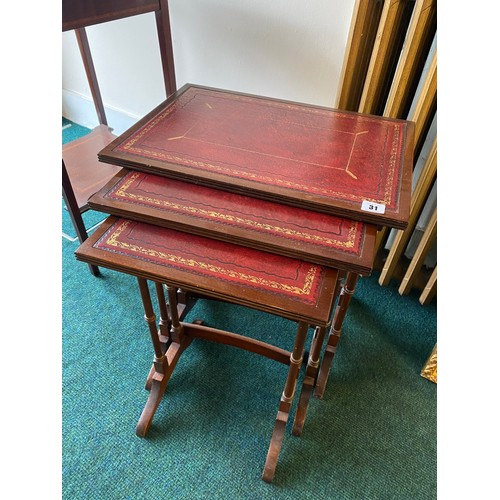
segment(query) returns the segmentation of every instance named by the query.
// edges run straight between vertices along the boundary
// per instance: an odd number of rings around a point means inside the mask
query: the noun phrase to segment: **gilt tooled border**
[[[331,238],[298,231],[288,228],[275,225],[267,224],[214,210],[206,210],[169,201],[129,192],[128,190],[132,184],[141,174],[133,172],[113,190],[113,196],[141,203],[179,211],[203,218],[209,218],[223,222],[232,222],[243,225],[250,228],[273,234],[275,233],[281,236],[297,237],[309,241],[314,244],[329,245],[356,253],[354,249],[358,222],[349,219],[346,241],[341,241]]]
[[[304,185],[274,177],[263,176],[246,171],[242,171],[220,165],[216,165],[208,162],[190,159],[162,152],[153,151],[134,146],[142,137],[168,116],[194,98],[189,96],[189,91],[198,91],[203,93],[203,89],[197,89],[191,88],[149,122],[141,128],[124,143],[117,146],[115,150],[121,150],[138,155],[147,155],[151,158],[194,167],[211,170],[225,175],[234,176],[262,183],[278,184],[285,188],[304,191]],[[368,201],[391,206],[392,200],[393,184],[399,147],[399,124],[393,124],[394,135],[389,156],[388,171],[383,198],[352,194],[325,188],[313,188],[313,191],[320,195],[346,199],[353,201]],[[310,113],[331,115],[331,111],[314,108],[306,108],[288,103],[266,101],[266,105],[303,111]],[[224,93],[224,97],[248,102],[255,101],[256,98],[234,94]],[[362,117],[336,111],[337,115],[343,118],[365,121],[374,121],[368,117]],[[386,135],[390,125],[386,124]]]
[[[121,249],[124,254],[131,256],[126,252],[133,252],[145,259],[157,264],[171,266],[186,271],[186,269],[197,271],[203,275],[210,274],[231,282],[230,278],[240,280],[240,283],[244,283],[266,292],[281,291],[299,297],[310,297],[316,280],[322,272],[322,267],[311,264],[306,274],[302,287],[289,285],[278,281],[263,278],[205,262],[180,256],[173,253],[169,253],[136,244],[132,244],[119,240],[120,236],[132,222],[128,220],[123,220],[111,227],[94,246],[97,248],[104,249],[101,244],[111,247],[119,254]],[[156,259],[161,259],[161,263]]]

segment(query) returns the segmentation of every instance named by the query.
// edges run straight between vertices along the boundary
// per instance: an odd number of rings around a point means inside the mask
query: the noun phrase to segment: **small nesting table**
[[[290,366],[281,398],[262,478],[269,482],[273,478],[295,390],[298,374],[302,364],[307,333],[310,325],[324,332],[329,325],[333,301],[338,289],[338,270],[286,257],[264,253],[260,251],[135,221],[110,217],[76,252],[77,258],[83,261],[133,275],[137,277],[154,351],[154,362],[146,383],[150,394],[135,431],[140,436],[145,436],[177,362],[182,353],[196,337],[242,348]],[[191,324],[180,321],[177,310],[177,288],[208,297],[246,306],[296,321],[298,326],[294,344],[289,351],[247,337],[197,324]],[[160,329],[156,324],[156,318],[146,279],[155,282],[160,305]],[[301,415],[305,415],[308,399],[302,399]],[[162,284],[166,285],[169,306],[167,310]],[[325,335],[317,333],[315,339],[321,338]]]

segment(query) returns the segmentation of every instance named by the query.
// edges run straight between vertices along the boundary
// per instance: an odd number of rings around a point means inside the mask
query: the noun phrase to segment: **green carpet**
[[[272,485],[262,482],[261,475],[288,367],[258,356],[229,347],[196,340],[182,356],[145,440],[135,436],[135,426],[147,398],[144,384],[153,356],[135,278],[102,268],[100,278],[93,277],[85,264],[77,262],[73,254],[79,244],[62,239],[62,259],[63,436],[62,485],[64,499],[306,499],[436,499],[436,385],[418,375],[436,341],[436,303],[421,307],[416,293],[401,298],[395,285],[379,287],[376,274],[360,280],[348,314],[323,400],[312,399],[302,437],[291,436],[291,426],[296,406],[295,402]],[[297,326],[292,322],[229,304],[198,301],[187,319],[203,318],[208,325],[272,341],[290,349]],[[100,219],[102,214],[87,212],[89,225]],[[70,230],[69,215],[63,210],[63,228]]]
[[[91,130],[74,122],[62,117],[62,126],[63,132],[62,143],[64,144],[71,141],[83,136],[90,132]]]

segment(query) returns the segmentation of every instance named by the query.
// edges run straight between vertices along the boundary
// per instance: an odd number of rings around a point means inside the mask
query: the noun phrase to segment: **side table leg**
[[[316,379],[318,372],[320,358],[326,333],[326,327],[316,327],[310,351],[305,375],[302,386],[298,405],[293,425],[292,434],[296,436],[300,436],[302,432],[307,412],[308,405],[316,383]],[[337,300],[342,280],[339,278],[336,283],[334,296]]]
[[[283,440],[286,425],[293,400],[297,379],[303,359],[304,349],[308,328],[308,324],[303,322],[299,322],[293,350],[290,356],[290,365],[284,390],[282,394],[274,428],[263,472],[262,479],[268,483],[272,482],[274,476],[278,458]]]
[[[159,330],[159,335],[161,343],[165,346],[164,351],[166,348],[170,342],[170,335],[171,323],[169,315],[168,310],[167,304],[162,283],[155,282],[155,285],[157,296],[160,312]]]
[[[318,398],[322,398],[325,390],[329,374],[338,342],[340,338],[342,325],[344,319],[350,302],[355,290],[355,288],[359,275],[351,272],[347,274],[346,280],[340,295],[334,317],[327,344],[319,372],[314,395]]]
[[[171,325],[165,296],[163,286],[164,285],[155,281],[155,287],[157,296],[158,304],[160,311],[159,330],[158,335],[163,353],[165,353],[170,343],[170,331]],[[154,365],[153,364],[147,377],[145,389],[150,391],[152,378],[155,371]]]
[[[173,302],[171,324],[172,342],[165,352],[159,337],[156,325],[156,317],[152,305],[148,287],[146,279],[138,278],[139,285],[145,313],[145,319],[148,324],[151,338],[154,350],[154,360],[153,367],[154,371],[150,378],[150,391],[148,399],[136,427],[136,434],[140,437],[144,437],[147,433],[151,424],[154,415],[161,401],[169,380],[179,358],[186,347],[190,344],[191,340],[182,335],[182,327],[179,323],[177,314],[176,301]]]
[[[162,399],[167,387],[169,381],[175,367],[180,356],[190,343],[190,338],[181,344],[173,342],[166,353],[164,363],[167,366],[162,373],[155,370],[151,379],[151,384],[148,399],[142,412],[136,427],[136,435],[140,437],[145,437],[149,429],[156,411]],[[157,366],[157,361],[155,357],[155,369]]]
[[[302,432],[311,395],[313,391],[318,370],[321,350],[326,334],[326,327],[317,327],[315,332],[307,365],[306,372],[301,390],[299,401],[293,425],[292,434],[296,436],[300,436]]]

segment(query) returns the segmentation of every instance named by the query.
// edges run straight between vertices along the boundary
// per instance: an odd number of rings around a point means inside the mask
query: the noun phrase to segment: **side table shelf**
[[[84,212],[89,209],[88,202],[89,197],[104,186],[121,168],[114,165],[104,164],[98,161],[97,153],[115,139],[116,137],[106,125],[100,125],[95,128],[87,135],[63,145],[62,150],[62,155],[70,180],[80,212]]]

